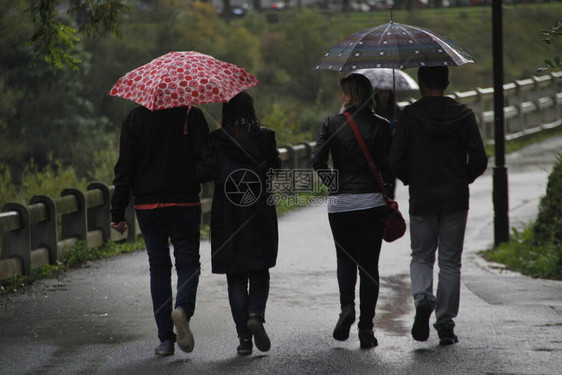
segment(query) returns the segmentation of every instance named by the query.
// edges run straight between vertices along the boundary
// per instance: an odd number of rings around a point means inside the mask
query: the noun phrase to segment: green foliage
[[[534,227],[535,244],[540,245],[553,244],[559,247],[562,253],[562,154],[558,154],[558,160],[549,176],[546,193],[541,199],[539,206],[539,212]]]
[[[144,241],[140,240],[132,243],[122,243],[118,244],[110,241],[105,244],[90,249],[85,242],[81,241],[75,244],[74,248],[63,250],[63,253],[59,260],[60,266],[64,268],[70,268],[79,266],[85,263],[110,257],[120,254],[134,251],[145,248]]]
[[[561,153],[549,177],[545,196],[541,198],[537,220],[521,233],[514,229],[511,241],[507,243],[503,243],[495,249],[489,250],[484,253],[485,258],[504,264],[513,269],[534,277],[554,279],[562,279],[562,155]]]
[[[562,22],[558,22],[549,30],[542,31],[543,39],[544,42],[548,44],[553,44],[556,39],[561,36],[562,36]]]
[[[66,65],[74,67],[82,61],[72,56],[69,52],[73,50],[76,42],[79,40],[76,35],[76,30],[63,23],[58,21],[57,17],[58,13],[57,7],[57,1],[42,0],[30,1],[29,11],[36,29],[30,39],[30,44],[35,45],[37,53],[35,58],[43,57],[47,63],[57,68],[61,68]]]
[[[560,249],[560,245],[557,246],[551,243],[540,246],[535,245],[533,230],[529,228],[520,233],[513,229],[512,239],[510,243],[502,243],[495,249],[484,252],[483,255],[489,260],[504,264],[512,269],[533,277],[551,279],[562,279],[562,266],[561,268],[562,253]]]
[[[95,151],[94,152],[93,161],[94,167],[91,173],[89,173],[88,178],[91,181],[96,181],[105,183],[111,185],[114,177],[114,167],[118,158],[118,149],[116,141],[110,141],[107,148]]]
[[[11,173],[10,168],[4,164],[0,164],[0,210],[4,205],[4,204],[9,202],[13,200],[15,195],[14,186]]]
[[[17,293],[21,291],[28,285],[31,283],[29,278],[21,276],[19,277],[14,277],[4,280],[0,284],[0,300],[3,295],[11,293]]]
[[[0,41],[0,87],[3,97],[0,106],[0,163],[10,166],[14,182],[19,182],[24,166],[32,160],[41,169],[54,159],[59,161],[65,166],[72,165],[81,177],[87,177],[87,172],[92,170],[92,157],[94,150],[104,149],[108,141],[113,135],[105,131],[111,122],[101,115],[95,101],[88,99],[103,95],[90,95],[89,84],[86,74],[91,67],[90,62],[91,54],[84,52],[81,45],[76,45],[76,51],[83,62],[77,70],[61,70],[54,74],[50,66],[42,61],[35,61],[33,48],[26,43],[33,30],[33,25],[25,10],[24,1],[0,0],[0,6],[7,11],[1,13],[2,37]]]
[[[75,19],[59,14],[59,0],[30,0],[28,10],[35,28],[29,42],[36,50],[35,61],[41,57],[51,66],[57,69],[68,67],[74,68],[83,61],[76,57],[75,45],[79,40],[78,33],[84,33],[89,36],[104,36],[108,33],[119,35],[118,22],[118,14],[126,8],[121,2],[113,0],[91,0],[73,1],[68,13],[75,15]],[[71,24],[78,24],[78,28],[71,26]]]
[[[119,20],[117,16],[127,8],[122,2],[113,0],[99,1],[101,0],[82,0],[73,2],[77,4],[70,8],[69,13],[77,16],[79,23],[79,31],[84,33],[89,36],[105,36],[111,33],[117,36],[121,36],[119,28]]]
[[[541,32],[543,37],[544,42],[549,45],[553,45],[558,37],[562,36],[562,22],[558,22],[549,30],[545,30]],[[539,72],[541,72],[552,69],[553,70],[562,68],[561,58],[560,60],[560,55],[556,55],[552,59],[545,59],[544,66],[538,69]]]
[[[71,187],[83,190],[86,190],[87,184],[86,180],[78,178],[73,168],[62,166],[61,161],[54,161],[41,169],[33,161],[24,168],[21,179],[21,186],[18,190],[20,200],[28,200],[35,195],[47,195],[53,197],[59,197],[62,190],[61,187]]]
[[[210,234],[211,236],[210,229],[210,225],[206,224],[202,224],[200,230],[200,238],[203,240],[210,239]]]
[[[297,115],[296,113],[287,113],[279,102],[274,102],[265,116],[261,118],[261,123],[265,126],[275,131],[278,144],[279,145],[295,143],[297,141],[298,135],[296,131]]]
[[[5,164],[0,164],[0,207],[9,202],[17,202],[23,204],[27,204],[34,195],[45,195],[53,197],[58,197],[64,188],[71,187],[86,190],[88,184],[86,180],[77,176],[73,168],[63,166],[60,161],[53,161],[41,169],[33,160],[29,164],[24,167],[21,173],[19,182],[14,181],[9,167]]]

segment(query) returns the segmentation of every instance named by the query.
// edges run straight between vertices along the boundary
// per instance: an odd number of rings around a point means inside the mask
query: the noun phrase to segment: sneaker
[[[154,350],[155,354],[163,356],[170,356],[174,354],[174,342],[170,340],[166,340],[161,342],[160,343]]]
[[[423,301],[418,304],[416,308],[416,313],[413,326],[411,330],[412,337],[417,341],[425,341],[429,338],[430,330],[429,321],[431,314],[433,310],[427,302]]]
[[[250,314],[247,324],[248,328],[251,332],[254,337],[254,342],[256,346],[260,351],[265,352],[269,350],[271,345],[270,340],[264,328],[263,323],[263,319],[261,316],[254,314]]]
[[[171,314],[171,318],[176,329],[176,341],[180,349],[185,352],[192,352],[194,347],[194,338],[191,331],[189,326],[189,322],[186,317],[184,310],[180,307],[173,309]]]
[[[240,343],[238,347],[237,348],[237,353],[241,355],[250,355],[252,352],[253,347],[251,339],[239,339]]]
[[[333,338],[340,341],[344,341],[348,339],[349,335],[350,329],[355,320],[355,311],[353,305],[349,305],[342,307],[342,312],[340,313],[338,321],[334,329],[333,334]]]
[[[439,345],[443,346],[452,345],[459,342],[458,338],[454,333],[454,332],[453,328],[450,328],[446,327],[448,328],[443,328],[439,330],[438,331],[439,339],[440,337]]]
[[[374,348],[374,347],[378,346],[378,342],[374,334],[373,330],[359,330],[358,336],[359,336],[360,343],[360,347],[364,349]]]

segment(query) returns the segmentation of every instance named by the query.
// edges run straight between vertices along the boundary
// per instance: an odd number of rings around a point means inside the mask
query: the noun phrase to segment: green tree
[[[558,37],[562,36],[562,22],[558,22],[549,30],[542,31],[543,41],[549,45],[553,45]],[[559,69],[562,68],[562,64],[561,60],[560,55],[556,55],[551,59],[545,59],[543,67],[538,69],[540,71]]]
[[[35,60],[42,58],[49,64],[56,68],[62,68],[66,66],[74,67],[82,61],[75,53],[75,47],[81,33],[90,36],[106,36],[109,32],[119,36],[118,15],[126,8],[122,1],[110,0],[71,0],[66,13],[74,18],[63,15],[60,11],[65,7],[62,0],[29,0],[29,6],[28,10],[34,26],[34,30],[30,37],[29,41],[34,48],[35,54]]]
[[[0,0],[0,5],[6,12],[1,13],[2,35],[0,42],[0,85],[3,96],[0,115],[0,128],[2,132],[0,139],[0,162],[10,166],[12,170],[12,176],[15,182],[19,181],[23,168],[30,160],[34,160],[38,167],[42,168],[51,162],[48,155],[52,154],[53,160],[59,160],[66,165],[72,163],[82,174],[91,167],[91,151],[103,147],[106,137],[104,130],[108,120],[96,115],[96,110],[90,101],[84,98],[85,87],[84,74],[89,65],[89,55],[83,52],[80,45],[76,45],[76,54],[85,62],[76,70],[61,70],[54,74],[50,66],[45,61],[37,61],[31,69],[35,56],[34,49],[27,44],[27,37],[34,26],[25,13],[25,1]]]

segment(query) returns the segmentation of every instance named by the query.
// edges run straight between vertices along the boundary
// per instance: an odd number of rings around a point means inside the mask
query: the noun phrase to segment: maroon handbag
[[[387,215],[384,220],[383,239],[387,242],[392,242],[400,238],[405,234],[406,228],[406,223],[399,209],[397,202],[388,197],[384,184],[382,181],[376,166],[360,133],[352,117],[348,112],[344,112],[348,122],[350,125],[366,159],[373,175],[383,195],[387,209]]]

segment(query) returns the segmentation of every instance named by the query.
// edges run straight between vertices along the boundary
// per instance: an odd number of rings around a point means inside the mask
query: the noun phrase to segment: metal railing
[[[0,280],[19,275],[28,275],[35,269],[47,264],[55,264],[62,254],[79,241],[85,241],[90,248],[111,241],[134,241],[140,233],[131,203],[126,212],[126,221],[133,224],[123,236],[110,228],[110,199],[114,188],[103,183],[95,182],[90,184],[85,192],[71,188],[63,190],[60,197],[34,196],[27,205],[16,203],[7,203],[0,214],[0,232],[2,236],[2,247],[0,263]],[[562,71],[511,83],[504,84],[505,102],[504,114],[507,139],[515,138],[558,127],[562,124]],[[456,92],[450,96],[474,109],[483,136],[488,142],[493,140],[494,117],[493,108],[493,88],[477,89],[465,92]],[[304,169],[311,168],[311,154],[314,143],[305,142],[294,145],[279,146],[284,169]],[[212,184],[204,184],[202,191],[202,203],[203,221],[208,222],[211,209]],[[400,102],[401,107],[409,102]]]

